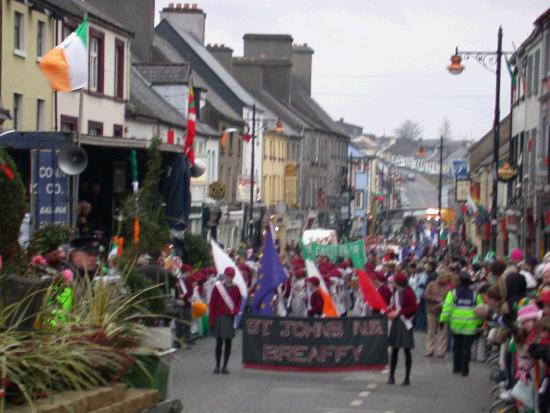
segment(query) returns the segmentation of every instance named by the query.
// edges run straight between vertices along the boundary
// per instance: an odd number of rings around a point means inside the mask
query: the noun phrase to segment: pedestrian
[[[322,295],[320,289],[320,280],[315,277],[311,277],[306,280],[311,291],[308,303],[308,309],[307,313],[308,317],[321,317],[323,314],[323,307],[324,303]]]
[[[481,320],[475,315],[475,306],[483,304],[483,302],[480,295],[475,292],[471,285],[470,274],[464,271],[459,272],[460,285],[447,294],[443,307],[440,318],[441,327],[448,322],[453,338],[453,374],[460,374],[465,377],[469,375],[469,365],[471,354],[471,348],[475,337],[481,324]]]
[[[215,374],[229,374],[227,367],[231,352],[232,340],[235,336],[234,317],[240,311],[241,295],[239,288],[233,284],[233,279],[235,275],[235,270],[231,267],[227,267],[224,271],[224,282],[218,281],[213,289],[209,305],[209,321],[213,336],[216,338],[216,346],[215,353],[216,361]],[[222,352],[222,346],[224,346],[224,354],[223,367],[220,372],[220,364]]]
[[[424,356],[431,357],[434,353],[437,332],[439,329],[439,335],[438,339],[439,343],[436,355],[441,358],[444,357],[447,350],[447,329],[446,324],[441,330],[439,327],[439,320],[441,313],[444,300],[449,290],[449,276],[443,273],[438,276],[437,280],[429,283],[424,294],[424,298],[426,302],[427,310],[427,321],[428,329],[426,343],[426,350]]]
[[[397,366],[399,349],[403,348],[405,355],[405,378],[401,385],[409,385],[412,365],[412,356],[411,351],[414,347],[413,324],[413,319],[417,310],[417,302],[415,293],[408,285],[407,277],[401,273],[397,273],[393,279],[395,287],[391,300],[390,311],[387,315],[388,319],[392,321],[388,341],[389,346],[391,347],[390,372],[388,384],[395,384],[395,371]]]

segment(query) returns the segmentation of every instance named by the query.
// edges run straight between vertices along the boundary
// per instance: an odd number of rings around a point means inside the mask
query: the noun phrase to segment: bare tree
[[[395,134],[398,139],[403,139],[416,140],[421,138],[423,131],[421,126],[417,123],[409,119],[407,119],[395,130]]]
[[[448,118],[446,117],[445,117],[439,129],[440,136],[444,136],[443,137],[444,140],[448,140],[452,139],[452,131],[451,124]]]

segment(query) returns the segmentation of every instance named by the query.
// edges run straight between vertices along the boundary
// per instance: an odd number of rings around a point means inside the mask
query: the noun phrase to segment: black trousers
[[[469,364],[471,356],[471,349],[475,336],[473,335],[469,335],[453,334],[453,372],[458,374],[467,375],[469,374]]]

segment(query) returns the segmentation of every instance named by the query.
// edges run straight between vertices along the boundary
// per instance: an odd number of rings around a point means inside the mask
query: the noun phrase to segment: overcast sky
[[[445,116],[451,121],[453,137],[477,140],[492,127],[494,108],[495,76],[474,61],[465,61],[466,69],[461,76],[451,76],[445,69],[456,46],[464,50],[496,50],[498,25],[502,25],[504,31],[503,48],[507,51],[519,46],[532,30],[534,20],[548,8],[547,0],[322,0],[203,0],[196,3],[206,12],[206,43],[225,43],[234,49],[236,55],[242,55],[242,36],[246,33],[283,33],[292,35],[296,43],[306,43],[314,49],[312,95],[335,120],[342,117],[348,122],[363,126],[365,131],[378,134],[391,134],[402,121],[408,118],[418,122],[424,130],[424,138],[435,138]],[[510,80],[503,62],[501,105],[502,118],[509,113]],[[156,0],[158,10],[176,0]]]

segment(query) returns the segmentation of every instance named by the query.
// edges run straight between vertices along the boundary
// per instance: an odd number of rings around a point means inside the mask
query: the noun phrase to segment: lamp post
[[[496,52],[467,51],[459,51],[457,46],[454,56],[451,56],[451,63],[447,68],[450,73],[454,75],[460,75],[465,69],[461,62],[463,57],[466,59],[472,57],[489,70],[489,66],[496,65],[496,79],[495,104],[493,126],[493,165],[492,188],[491,227],[491,250],[496,252],[497,246],[498,200],[498,179],[497,175],[499,159],[500,133],[500,94],[501,64],[502,56],[507,55],[512,53],[502,51],[502,38],[503,34],[502,27],[499,27],[497,37],[497,48]]]
[[[254,232],[253,221],[254,195],[254,181],[255,175],[254,171],[255,163],[255,145],[256,123],[256,107],[253,103],[252,111],[252,115],[251,148],[251,170],[250,175],[251,179],[250,188],[250,197],[249,201],[250,205],[249,218],[249,240],[253,245],[253,236]]]
[[[441,135],[440,140],[440,156],[439,169],[438,192],[438,219],[439,217],[438,224],[438,239],[439,241],[439,236],[442,225],[441,223],[442,217],[441,208],[442,210],[442,182],[443,154],[443,135]]]

